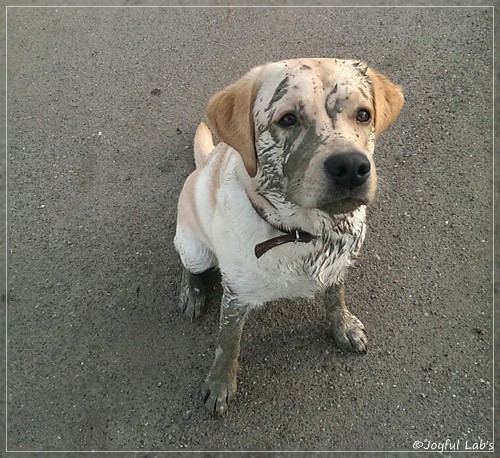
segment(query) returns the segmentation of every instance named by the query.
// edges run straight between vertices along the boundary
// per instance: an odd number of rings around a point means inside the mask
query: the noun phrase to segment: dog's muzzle
[[[371,167],[369,159],[365,154],[358,152],[347,152],[333,155],[324,162],[324,166],[328,176],[337,186],[351,190],[365,183],[370,175]]]

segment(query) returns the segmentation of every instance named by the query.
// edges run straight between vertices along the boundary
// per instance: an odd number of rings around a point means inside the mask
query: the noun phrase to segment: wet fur
[[[248,313],[252,308],[278,298],[312,297],[322,293],[336,343],[343,349],[364,353],[368,345],[363,324],[346,308],[343,283],[346,271],[360,251],[366,233],[366,207],[374,198],[377,178],[373,156],[375,140],[398,116],[404,101],[401,88],[362,62],[331,59],[297,59],[262,65],[253,69],[239,80],[215,95],[208,103],[207,118],[212,130],[223,141],[214,147],[210,130],[202,122],[196,132],[194,144],[196,169],[187,179],[179,199],[177,229],[174,243],[183,264],[179,307],[193,320],[203,311],[205,291],[201,273],[217,266],[221,271],[223,287],[219,334],[214,362],[205,382],[203,400],[211,412],[223,416],[235,394],[241,333]],[[363,154],[370,165],[370,173],[364,182],[349,188],[341,186],[325,171],[325,162],[334,155]],[[297,241],[273,246],[271,241],[293,231],[309,233],[306,242]],[[285,112],[296,115],[298,124],[284,128],[279,121]],[[370,122],[358,122],[356,115],[361,108],[370,110]],[[255,255],[255,247],[265,241],[269,247],[260,258]]]

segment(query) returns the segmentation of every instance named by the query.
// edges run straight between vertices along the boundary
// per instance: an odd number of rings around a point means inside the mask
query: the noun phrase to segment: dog
[[[363,323],[345,307],[344,278],[346,271],[360,251],[366,233],[366,208],[375,198],[377,175],[373,157],[376,138],[397,118],[404,103],[402,88],[361,61],[329,58],[305,58],[269,63],[253,68],[239,80],[214,95],[209,101],[206,112],[208,124],[220,141],[215,147],[211,131],[204,122],[198,126],[194,140],[195,171],[188,176],[179,198],[175,245],[183,266],[179,304],[181,311],[193,320],[200,315],[207,297],[202,272],[219,267],[223,288],[218,339],[213,363],[203,387],[203,399],[208,409],[216,416],[225,415],[230,401],[235,397],[241,334],[249,310],[279,298],[309,298],[322,294],[335,342],[342,349],[362,353],[367,351],[367,338]]]

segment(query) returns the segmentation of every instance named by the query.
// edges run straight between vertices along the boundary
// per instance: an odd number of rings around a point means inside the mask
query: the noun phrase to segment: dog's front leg
[[[235,397],[237,386],[236,380],[238,368],[238,359],[240,351],[240,342],[243,328],[249,307],[245,304],[242,304],[228,286],[224,283],[224,290],[222,299],[219,332],[215,357],[212,367],[207,377],[203,391],[203,398],[206,406],[215,416],[223,416],[227,411],[229,402]]]
[[[327,316],[331,321],[334,338],[337,344],[341,349],[355,352],[364,353],[367,351],[367,338],[364,326],[360,320],[347,309],[345,302],[345,290],[344,283],[342,282],[337,285],[333,286],[326,291],[325,298],[325,304]]]

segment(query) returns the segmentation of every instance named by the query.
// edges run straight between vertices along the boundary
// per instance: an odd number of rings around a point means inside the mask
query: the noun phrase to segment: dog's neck
[[[272,238],[256,245],[254,249],[254,252],[257,259],[259,258],[268,251],[273,248],[280,245],[292,242],[303,242],[307,243],[315,239],[316,237],[306,232],[298,231],[298,230],[293,233],[288,233],[284,235]]]
[[[246,193],[257,215],[273,228],[285,234],[264,241],[256,245],[254,249],[255,256],[259,258],[268,251],[277,246],[292,242],[308,243],[321,237],[329,229],[337,228],[337,232],[344,232],[343,224],[349,218],[349,214],[334,215],[330,216],[317,209],[304,209],[288,202],[283,215],[283,219],[280,219],[280,211],[266,198],[260,194]],[[301,217],[294,218],[289,216],[296,216],[301,212],[306,212],[302,216],[308,223],[311,220],[306,217],[311,215],[318,224],[310,224],[305,227],[300,222]],[[294,207],[297,211],[291,211]]]

